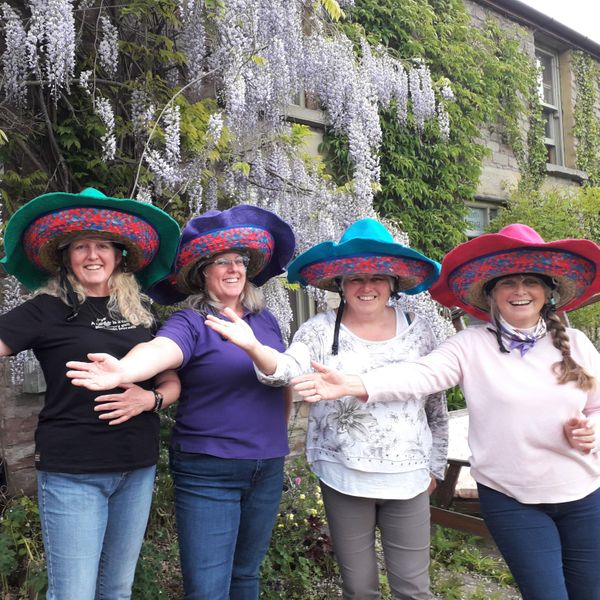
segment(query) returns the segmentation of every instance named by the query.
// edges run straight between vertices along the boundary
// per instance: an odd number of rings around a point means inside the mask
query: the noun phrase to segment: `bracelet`
[[[160,411],[163,403],[164,398],[162,394],[155,388],[151,388],[154,395],[155,403],[152,412],[157,413]]]

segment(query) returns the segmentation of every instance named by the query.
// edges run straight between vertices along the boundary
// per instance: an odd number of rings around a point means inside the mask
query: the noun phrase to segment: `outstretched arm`
[[[238,346],[246,352],[259,370],[266,375],[271,375],[276,371],[279,352],[271,347],[261,344],[248,324],[241,318],[230,308],[224,308],[223,313],[229,320],[221,319],[213,315],[207,315],[205,324],[225,338]]]
[[[181,388],[179,377],[175,371],[169,370],[156,375],[154,390],[146,390],[135,384],[123,384],[119,386],[125,389],[123,393],[102,395],[95,398],[96,406],[94,410],[100,412],[99,419],[109,421],[109,425],[117,425],[127,421],[143,412],[148,412],[154,410],[156,398],[154,391],[158,392],[163,396],[162,409],[166,408],[178,399]]]
[[[345,396],[353,396],[362,400],[367,400],[368,394],[359,375],[348,375],[334,369],[331,369],[313,360],[310,365],[314,368],[314,373],[310,373],[294,378],[291,382],[296,390],[303,399],[309,402],[317,402],[321,400],[333,400]]]
[[[67,363],[67,377],[71,378],[73,385],[86,387],[91,390],[105,390],[114,388],[123,384],[146,380],[163,371],[179,368],[183,361],[183,353],[176,343],[166,337],[156,337],[152,341],[139,344],[132,349],[126,356],[119,360],[108,354],[88,354],[89,362],[71,361]]]

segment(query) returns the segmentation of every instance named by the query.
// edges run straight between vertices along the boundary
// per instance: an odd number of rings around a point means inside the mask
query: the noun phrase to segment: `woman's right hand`
[[[368,395],[360,377],[356,375],[348,375],[334,369],[329,368],[315,361],[311,361],[311,365],[315,371],[294,378],[291,382],[295,390],[305,401],[312,402],[318,402],[322,400],[334,400],[344,396],[353,396],[362,400],[366,400]]]
[[[247,352],[251,352],[259,343],[253,331],[246,321],[238,316],[231,308],[227,307],[221,313],[230,320],[221,319],[211,314],[206,316],[205,324],[220,335],[238,346]]]
[[[119,360],[109,354],[99,353],[94,354],[92,353],[87,355],[91,362],[70,361],[65,364],[70,370],[65,374],[70,378],[73,385],[84,387],[91,390],[106,390],[118,387],[123,383],[123,369]]]

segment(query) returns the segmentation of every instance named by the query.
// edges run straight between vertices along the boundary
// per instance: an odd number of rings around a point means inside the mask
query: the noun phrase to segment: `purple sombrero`
[[[192,268],[199,262],[214,255],[234,250],[238,250],[249,256],[250,260],[247,270],[247,279],[256,285],[260,286],[273,276],[283,273],[293,253],[295,246],[295,238],[291,227],[273,212],[250,205],[238,205],[224,211],[212,210],[190,220],[183,229],[178,251],[170,274],[148,291],[149,295],[161,304],[173,304],[198,291],[191,287],[187,276]]]
[[[123,246],[127,253],[127,269],[134,273],[144,289],[168,273],[174,257],[179,236],[179,226],[169,215],[155,206],[132,199],[109,198],[95,188],[88,188],[79,194],[59,192],[42,195],[25,204],[12,216],[7,225],[4,239],[6,255],[1,261],[7,272],[13,274],[28,288],[35,289],[43,285],[50,275],[58,272],[61,264],[60,250],[76,237],[91,236],[105,238]]]
[[[310,285],[332,291],[338,291],[336,278],[359,273],[369,273],[386,274],[398,278],[400,291],[409,294],[415,294],[427,290],[438,277],[440,266],[437,262],[410,248],[395,242],[389,231],[380,223],[373,219],[361,219],[352,224],[345,232],[338,243],[329,241],[316,245],[297,257],[288,267],[288,279],[292,282],[298,282],[303,285]]]
[[[486,234],[459,245],[447,254],[442,263],[442,270],[439,281],[431,289],[432,298],[447,306],[459,306],[478,319],[489,320],[489,300],[483,289],[487,282],[501,276],[520,273],[536,273],[552,277],[557,283],[557,307],[567,311],[575,308],[600,290],[600,246],[589,240],[566,239],[546,243],[535,230],[523,224],[512,224],[493,234]]]

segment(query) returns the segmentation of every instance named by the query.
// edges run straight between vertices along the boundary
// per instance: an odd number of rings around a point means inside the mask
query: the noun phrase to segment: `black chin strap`
[[[64,265],[60,269],[60,278],[61,286],[65,289],[69,305],[72,309],[71,313],[67,315],[66,320],[70,322],[76,318],[78,314],[79,310],[79,303],[77,295],[75,292],[67,275],[67,271]]]
[[[337,310],[336,318],[335,322],[332,349],[332,355],[337,355],[339,347],[339,334],[341,322],[345,305],[344,299],[340,293],[340,303]]]

